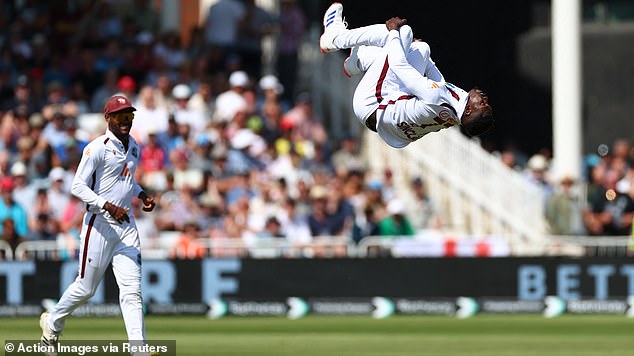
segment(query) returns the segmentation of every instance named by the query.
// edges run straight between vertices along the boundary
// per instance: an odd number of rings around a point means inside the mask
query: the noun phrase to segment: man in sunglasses
[[[327,9],[323,17],[324,32],[320,39],[320,48],[323,53],[333,52],[341,49],[352,48],[351,54],[344,63],[344,74],[349,75],[364,74],[356,89],[353,98],[353,109],[358,120],[371,130],[376,132],[389,145],[396,148],[402,148],[430,133],[446,128],[459,125],[469,136],[478,136],[489,130],[493,125],[492,109],[488,102],[488,94],[477,88],[466,91],[446,81],[430,57],[430,50],[427,43],[413,40],[413,34],[405,19],[395,17],[386,21],[385,25],[377,24],[348,30],[343,18],[343,7],[341,3],[335,2]]]
[[[133,197],[138,197],[142,202],[144,211],[151,212],[155,206],[154,198],[145,193],[134,179],[135,170],[138,164],[140,153],[140,147],[130,135],[135,109],[126,97],[117,95],[110,98],[103,109],[107,126],[106,133],[90,142],[84,150],[72,184],[71,192],[86,204],[87,211],[84,216],[81,238],[80,254],[78,275],[74,282],[66,289],[58,303],[50,312],[43,313],[40,319],[40,325],[43,331],[41,342],[45,345],[55,345],[64,326],[65,320],[76,308],[92,297],[103,278],[108,265],[112,264],[113,271],[119,287],[121,309],[128,337],[131,342],[137,342],[141,344],[145,342],[145,331],[141,290],[141,255],[138,231],[131,210]]]

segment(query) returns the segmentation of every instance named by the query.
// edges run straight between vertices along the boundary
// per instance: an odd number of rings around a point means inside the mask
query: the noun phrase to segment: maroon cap
[[[104,107],[104,113],[105,115],[127,109],[132,109],[132,112],[136,110],[131,104],[129,100],[125,96],[117,95],[110,98]]]

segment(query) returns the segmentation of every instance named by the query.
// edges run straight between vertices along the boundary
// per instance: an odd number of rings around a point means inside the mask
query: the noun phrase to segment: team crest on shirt
[[[133,147],[132,150],[132,152],[131,152],[134,157],[137,158],[138,158],[138,151],[136,147]]]

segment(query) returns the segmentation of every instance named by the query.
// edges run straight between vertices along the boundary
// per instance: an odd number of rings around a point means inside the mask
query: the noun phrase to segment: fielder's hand
[[[401,26],[405,25],[408,21],[406,19],[402,19],[398,17],[392,17],[386,21],[386,26],[388,30],[399,30]]]
[[[146,212],[151,212],[154,208],[156,205],[155,201],[153,197],[149,196],[144,192],[143,192],[139,194],[139,198],[143,203],[143,205],[142,210]]]
[[[129,209],[120,207],[110,203],[111,202],[107,202],[104,206],[104,208],[116,221],[120,223],[127,222],[129,223],[130,221],[128,214]]]
[[[156,204],[153,197],[150,197],[148,196],[143,199],[142,200],[144,205],[142,208],[143,211],[147,212],[151,212],[154,208],[156,205]]]

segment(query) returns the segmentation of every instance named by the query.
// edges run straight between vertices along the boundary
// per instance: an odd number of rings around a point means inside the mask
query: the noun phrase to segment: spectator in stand
[[[405,215],[410,222],[414,231],[418,232],[422,230],[431,229],[440,229],[442,225],[442,222],[435,205],[432,199],[429,195],[424,181],[420,177],[416,177],[411,181],[410,188],[407,193],[404,195],[402,200],[404,205]]]
[[[136,82],[133,77],[128,75],[124,75],[119,78],[117,83],[117,87],[119,91],[118,94],[122,95],[128,98],[132,102],[137,102],[136,86]]]
[[[549,200],[553,193],[553,188],[550,182],[548,174],[549,163],[546,157],[541,154],[535,154],[528,160],[527,167],[524,174],[527,180],[528,181],[534,184],[542,190],[543,198],[544,203]]]
[[[20,235],[16,229],[14,220],[10,217],[6,217],[1,220],[2,221],[0,233],[2,240],[9,244],[13,254],[15,255],[17,246],[26,240]],[[5,252],[0,250],[0,259],[6,259]],[[24,256],[14,256],[14,259],[20,259]]]
[[[16,161],[11,167],[10,172],[14,179],[14,188],[12,197],[21,207],[29,207],[34,206],[35,202],[36,188],[34,184],[29,184],[28,171],[26,165],[21,161]]]
[[[156,129],[151,129],[147,132],[148,137],[141,149],[140,158],[139,169],[142,174],[142,178],[140,180],[145,187],[154,191],[163,191],[167,186],[166,168],[167,154],[162,146],[159,145],[157,133]]]
[[[185,84],[177,84],[172,91],[172,96],[174,100],[175,106],[172,111],[173,114],[176,121],[180,126],[185,124],[189,126],[191,130],[189,138],[195,137],[206,129],[208,124],[208,120],[201,111],[195,110],[188,107],[188,102],[191,96],[191,89]]]
[[[163,34],[162,39],[155,44],[154,51],[155,56],[160,58],[167,66],[168,70],[175,73],[187,60],[186,52],[182,45],[180,37],[178,33],[174,31],[170,31]]]
[[[21,75],[16,78],[15,84],[13,88],[13,96],[8,106],[11,109],[19,107],[26,107],[28,113],[32,113],[39,109],[35,103],[32,96],[32,91],[30,87],[30,83],[28,77],[25,75]]]
[[[617,187],[617,182],[621,179],[621,175],[618,169],[605,170],[605,166],[599,165],[593,169],[593,177],[596,187],[588,194],[588,206],[582,213],[583,219],[588,232],[592,235],[626,235],[630,233],[632,218],[634,215],[634,201],[627,191],[619,191]]]
[[[582,235],[586,233],[583,224],[578,193],[574,191],[575,180],[566,174],[560,181],[558,188],[551,198],[546,202],[545,216],[548,222],[550,228],[550,232],[555,235]]]
[[[229,174],[238,175],[247,173],[253,170],[261,170],[265,168],[265,165],[253,155],[253,149],[265,145],[264,140],[252,131],[248,129],[240,129],[231,139],[231,148],[227,154],[227,161],[225,169]]]
[[[314,254],[313,250],[309,246],[312,242],[312,237],[308,219],[308,217],[297,210],[297,201],[291,198],[286,198],[283,205],[284,211],[281,220],[281,228],[292,247],[292,251],[289,253],[289,257],[310,257]]]
[[[340,142],[340,146],[332,155],[332,162],[337,176],[344,177],[348,175],[349,173],[357,171],[363,171],[367,169],[367,164],[363,159],[359,151],[359,140],[355,137],[351,135],[345,135]]]
[[[330,255],[341,257],[345,255],[346,251],[345,247],[339,246],[329,246],[330,244],[347,237],[351,235],[353,225],[354,215],[353,209],[351,205],[343,200],[340,192],[335,189],[330,190],[322,185],[316,185],[311,188],[310,196],[313,201],[312,209],[309,219],[309,224],[315,245],[315,254],[318,258]]]
[[[118,92],[118,70],[115,68],[111,68],[103,72],[103,84],[96,89],[92,97],[91,102],[91,107],[93,112],[101,112],[107,100]]]
[[[405,208],[403,202],[397,199],[392,199],[387,206],[387,215],[378,222],[378,234],[385,237],[395,237],[411,236],[416,235],[411,223],[405,215]]]
[[[62,217],[60,221],[60,230],[61,234],[57,237],[63,247],[60,258],[64,259],[72,259],[78,257],[80,240],[80,233],[83,222],[83,218],[85,211],[85,205],[78,198],[71,194],[69,203],[64,207]],[[133,210],[136,212],[142,210],[140,208]],[[145,216],[149,214],[142,214]]]
[[[247,86],[249,85],[249,78],[245,71],[235,71],[229,77],[229,83],[230,89],[218,95],[215,102],[215,106],[216,110],[214,114],[213,120],[217,122],[227,122],[232,121],[237,111],[246,110],[247,103],[243,95]]]
[[[299,65],[299,51],[306,26],[306,21],[304,13],[294,0],[282,0],[281,3],[279,35],[277,41],[277,53],[276,72],[278,73],[280,81],[285,89],[284,98],[290,102],[293,102],[296,91],[296,84]]]
[[[212,89],[209,80],[203,79],[199,84],[195,93],[192,95],[187,103],[187,108],[193,111],[202,113],[204,119],[207,127],[214,111],[215,98],[212,95]]]
[[[282,112],[287,112],[291,107],[289,102],[281,97],[284,92],[284,87],[276,76],[268,74],[260,78],[258,85],[262,92],[256,103],[256,111],[264,116],[264,107],[269,103],[273,103],[277,104]]]
[[[171,250],[170,254],[170,258],[187,259],[200,259],[204,257],[205,250],[203,245],[202,245],[197,241],[201,236],[199,227],[197,221],[188,221],[184,226],[181,234],[177,239],[174,246]]]
[[[82,49],[81,55],[82,65],[77,69],[77,73],[72,78],[72,80],[81,82],[83,87],[85,90],[91,108],[91,112],[95,110],[91,99],[92,99],[100,84],[104,77],[103,73],[97,71],[95,66],[96,58],[96,54],[94,50],[88,49]]]
[[[146,85],[141,88],[138,96],[138,100],[134,103],[136,108],[134,126],[131,133],[134,138],[141,144],[146,144],[148,139],[149,132],[154,131],[160,140],[163,140],[168,128],[169,112],[163,107],[157,106],[156,93],[152,86]]]
[[[12,197],[14,186],[14,182],[13,177],[9,176],[0,177],[0,192],[1,196],[0,203],[0,221],[4,221],[5,219],[9,218],[13,221],[13,225],[17,234],[21,237],[25,236],[28,231],[28,220],[25,208],[15,202]],[[27,207],[28,210],[34,207]],[[1,229],[0,233],[2,233]]]
[[[189,160],[190,153],[188,149],[179,149],[169,152],[171,165],[171,171],[174,181],[174,188],[178,190],[185,187],[196,192],[203,190],[205,184],[203,172],[201,170],[190,168]]]
[[[273,18],[271,14],[261,7],[257,5],[255,0],[245,0],[244,14],[238,23],[238,34],[236,44],[237,53],[240,55],[244,70],[251,76],[256,78],[260,77],[262,69],[262,58],[263,54],[262,47],[262,42],[264,38],[271,34],[273,30]]]
[[[25,237],[28,240],[34,241],[41,240],[56,241],[59,230],[59,225],[57,221],[53,219],[48,214],[42,213],[37,215],[34,225],[29,231]]]
[[[236,48],[239,22],[244,16],[245,12],[244,5],[241,1],[235,0],[221,0],[210,6],[208,11],[204,25],[205,31],[205,40],[209,48],[210,68],[215,71],[224,71],[227,58],[236,53]]]
[[[137,25],[140,31],[144,31],[150,33],[158,33],[160,29],[161,25],[160,13],[155,8],[155,3],[150,0],[133,0],[130,4],[125,14],[126,17],[133,18]]]
[[[121,46],[117,38],[107,38],[105,44],[105,48],[101,51],[100,51],[95,64],[96,69],[101,72],[105,72],[114,68],[118,73],[124,64],[124,60],[123,53]]]

